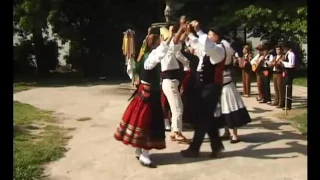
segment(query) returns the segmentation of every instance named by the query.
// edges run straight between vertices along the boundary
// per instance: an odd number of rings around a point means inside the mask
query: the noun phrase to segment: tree
[[[45,40],[42,33],[45,33],[48,27],[47,24],[47,18],[49,14],[52,9],[52,4],[60,0],[16,0],[14,6],[14,25],[19,32],[25,37],[30,34],[32,35],[32,40],[34,44],[34,51],[38,66],[39,74],[43,75],[49,73],[49,67],[46,62],[45,51]]]

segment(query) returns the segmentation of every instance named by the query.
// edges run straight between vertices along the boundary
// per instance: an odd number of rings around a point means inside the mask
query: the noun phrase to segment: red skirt
[[[140,84],[138,88],[137,94],[132,100],[124,113],[122,120],[116,130],[114,136],[116,140],[121,141],[125,144],[130,145],[134,147],[141,148],[148,150],[153,149],[163,149],[166,147],[165,140],[165,135],[162,110],[161,108],[160,93],[158,98],[155,94],[151,93],[149,98],[144,100],[141,95],[144,87],[148,86]],[[161,117],[161,123],[158,122]]]

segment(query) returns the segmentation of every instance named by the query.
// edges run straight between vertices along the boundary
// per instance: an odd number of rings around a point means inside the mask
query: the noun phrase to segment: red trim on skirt
[[[125,144],[130,145],[134,147],[141,148],[148,150],[153,149],[163,149],[166,147],[165,140],[157,141],[151,140],[148,136],[148,121],[151,120],[151,109],[149,104],[147,101],[143,101],[143,98],[139,94],[141,94],[143,90],[143,86],[147,85],[140,85],[138,88],[138,93],[132,100],[124,113],[122,120],[116,130],[114,136],[116,140],[121,141]]]

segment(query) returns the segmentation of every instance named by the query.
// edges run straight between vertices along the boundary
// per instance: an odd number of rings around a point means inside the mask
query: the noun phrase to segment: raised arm
[[[188,70],[190,69],[189,64],[189,60],[180,52],[182,51],[177,51],[176,54],[176,59],[182,63],[185,68],[183,69]]]
[[[166,54],[168,50],[168,45],[164,42],[162,42],[157,48],[152,51],[146,59],[144,63],[144,69],[147,70],[151,70],[163,59]]]
[[[221,62],[223,59],[225,55],[225,49],[221,46],[219,46],[217,45],[208,38],[207,34],[203,33],[200,29],[197,33],[199,37],[198,39],[199,43],[203,48],[204,52],[209,56],[210,56],[210,61],[212,64],[216,64]]]
[[[295,54],[291,52],[288,54],[288,59],[289,61],[288,62],[282,61],[283,64],[285,68],[294,68],[295,64]]]

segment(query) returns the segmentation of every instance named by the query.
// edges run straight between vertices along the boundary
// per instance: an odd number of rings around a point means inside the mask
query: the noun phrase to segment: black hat
[[[224,38],[224,31],[225,31],[223,27],[216,27],[212,26],[211,28],[210,26],[208,30],[213,32],[219,36],[221,40],[222,39]]]
[[[287,49],[291,48],[291,44],[287,41],[281,43],[282,48],[287,48]]]

